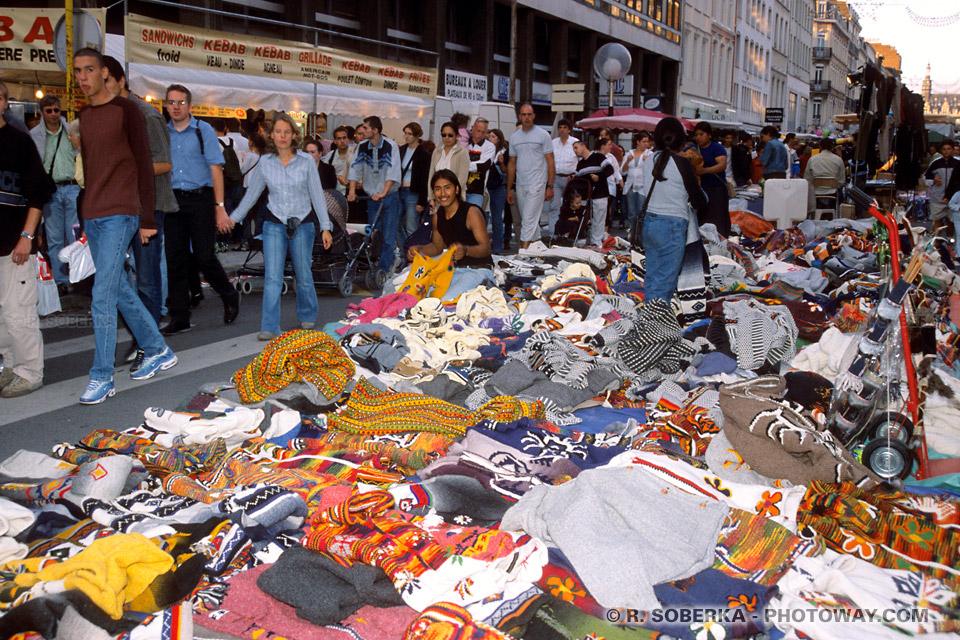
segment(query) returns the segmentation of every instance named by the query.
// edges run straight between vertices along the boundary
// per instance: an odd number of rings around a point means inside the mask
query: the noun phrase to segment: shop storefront
[[[300,113],[305,123],[309,114],[323,114],[327,130],[342,124],[356,125],[365,115],[379,115],[384,121],[385,133],[402,139],[402,127],[411,120],[419,121],[426,130],[432,117],[437,84],[437,69],[403,65],[303,43],[265,39],[166,23],[130,14],[126,20],[126,37],[107,34],[105,52],[128,62],[131,88],[138,94],[162,98],[167,86],[176,83],[190,87],[195,103],[229,109],[278,110]]]

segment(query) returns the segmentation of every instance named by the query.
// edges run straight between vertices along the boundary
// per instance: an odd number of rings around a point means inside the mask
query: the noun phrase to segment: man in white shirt
[[[838,190],[846,183],[846,170],[843,160],[834,152],[835,146],[834,139],[824,138],[819,143],[820,153],[811,157],[807,164],[803,177],[809,182],[808,197],[808,213],[814,212],[816,208],[816,200],[818,196],[838,196]],[[837,187],[833,189],[822,187],[815,189],[814,183],[817,178],[834,178],[837,182]]]
[[[555,197],[545,202],[544,211],[548,216],[548,231],[552,234],[558,220],[561,202],[570,177],[576,170],[578,159],[573,147],[574,143],[579,142],[577,138],[570,135],[572,127],[569,121],[565,119],[560,119],[557,126],[558,137],[552,140],[555,167],[554,190]]]
[[[796,134],[791,132],[784,137],[784,144],[787,148],[788,157],[787,174],[787,178],[797,178],[800,176],[794,174],[794,169],[799,159],[797,148],[799,144]]]
[[[521,223],[521,248],[527,248],[533,242],[541,239],[539,222],[544,202],[556,197],[554,191],[555,168],[552,142],[547,132],[535,125],[535,112],[531,103],[523,103],[518,113],[521,125],[509,139],[509,161],[507,169],[507,203],[511,205],[517,200]],[[516,196],[511,192],[516,183]]]
[[[728,131],[722,135],[722,145],[727,154],[728,160],[725,171],[725,180],[730,187],[735,188],[736,184],[733,173],[733,164],[732,160],[733,156],[733,146],[735,143],[735,135],[733,131]]]
[[[324,161],[334,167],[338,179],[337,190],[346,197],[346,192],[348,183],[347,179],[349,168],[352,163],[352,153],[349,145],[350,141],[347,127],[342,125],[334,129],[334,142],[335,146],[326,157]]]

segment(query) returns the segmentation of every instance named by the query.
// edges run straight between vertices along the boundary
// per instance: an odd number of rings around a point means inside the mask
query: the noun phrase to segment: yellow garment
[[[449,287],[454,272],[453,253],[456,248],[452,247],[436,258],[423,255],[417,252],[410,269],[410,273],[398,292],[406,292],[421,300],[427,297],[433,297],[441,299]]]
[[[114,620],[122,617],[124,605],[140,595],[153,581],[156,577],[166,572],[173,566],[174,560],[149,539],[138,533],[128,534],[118,534],[96,540],[87,548],[71,558],[45,567],[38,572],[17,575],[14,580],[18,586],[31,587],[41,582],[63,580],[64,589],[79,589]]]

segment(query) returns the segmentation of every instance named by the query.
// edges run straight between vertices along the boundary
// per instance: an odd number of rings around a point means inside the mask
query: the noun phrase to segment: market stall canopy
[[[613,115],[609,117],[607,109],[599,110],[588,117],[578,121],[577,125],[584,129],[595,129],[606,128],[625,131],[652,131],[660,120],[670,115],[641,108],[629,109],[613,109]],[[687,120],[678,118],[688,131],[693,129],[694,124]]]
[[[167,87],[172,84],[181,84],[190,88],[195,104],[217,105],[221,107],[309,112],[314,110],[314,84],[307,82],[189,68],[129,63],[130,89],[142,96],[163,96]],[[362,117],[375,113],[383,118],[415,119],[429,117],[433,108],[433,101],[413,96],[404,96],[330,84],[316,84],[316,112]],[[126,59],[124,37],[107,33],[105,52],[121,61]]]

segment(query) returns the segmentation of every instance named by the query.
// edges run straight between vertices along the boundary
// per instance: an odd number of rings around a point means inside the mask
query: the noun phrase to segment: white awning
[[[167,85],[182,84],[191,90],[194,103],[225,107],[310,112],[314,110],[314,85],[309,83],[233,73],[134,63],[129,65],[128,78],[131,90],[139,95],[164,96]],[[316,87],[316,111],[360,118],[373,114],[386,118],[418,119],[431,117],[434,101],[410,96],[402,96],[318,83]],[[125,57],[123,36],[106,34],[105,53],[123,61]]]

